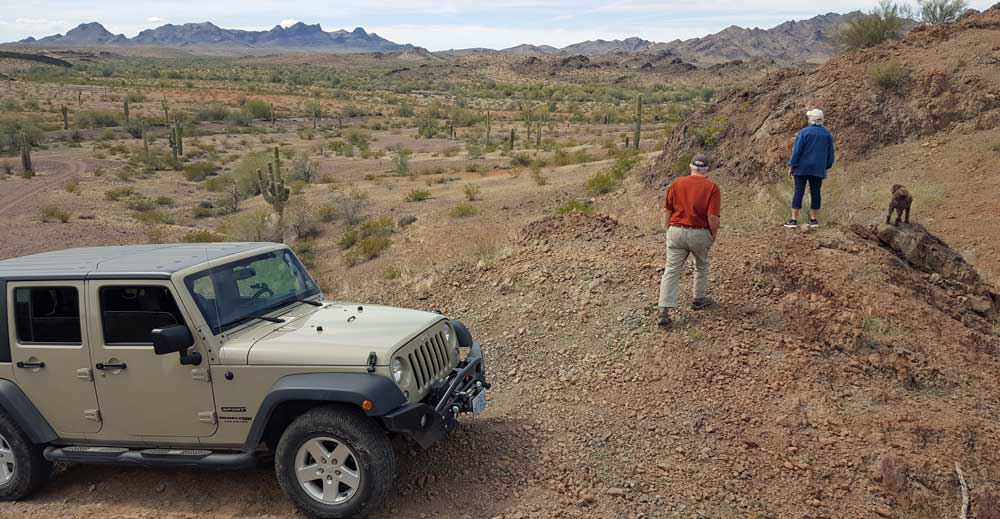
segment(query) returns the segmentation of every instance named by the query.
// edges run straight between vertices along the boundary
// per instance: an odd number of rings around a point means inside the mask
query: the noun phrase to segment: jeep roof
[[[43,253],[0,261],[0,282],[16,280],[130,278],[168,278],[175,272],[210,261],[253,250],[273,248],[275,243],[211,243],[207,244],[177,244],[116,246],[77,248]]]

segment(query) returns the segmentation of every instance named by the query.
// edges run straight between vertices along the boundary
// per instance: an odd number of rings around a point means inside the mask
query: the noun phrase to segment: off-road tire
[[[4,410],[0,409],[0,434],[9,446],[15,465],[12,478],[8,482],[0,484],[0,501],[14,501],[26,498],[47,482],[52,470],[52,464],[42,456],[43,446],[33,444],[16,424],[10,418]]]
[[[396,457],[386,433],[377,423],[355,407],[344,405],[330,405],[312,409],[297,418],[287,427],[279,440],[275,454],[275,467],[277,479],[283,490],[297,508],[307,515],[321,519],[337,519],[360,518],[377,509],[382,505],[393,485],[396,475]],[[341,439],[355,453],[360,470],[360,487],[350,499],[341,504],[326,504],[312,497],[300,484],[296,475],[296,457],[299,449],[311,439],[331,436]]]

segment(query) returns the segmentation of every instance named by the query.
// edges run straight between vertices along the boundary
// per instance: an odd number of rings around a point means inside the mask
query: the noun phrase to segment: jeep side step
[[[222,470],[232,470],[248,468],[254,466],[256,462],[253,452],[229,452],[223,453],[199,449],[146,449],[136,450],[119,447],[83,446],[50,447],[45,448],[43,455],[47,460],[55,462],[124,465],[135,465],[149,467],[179,467],[204,468]]]

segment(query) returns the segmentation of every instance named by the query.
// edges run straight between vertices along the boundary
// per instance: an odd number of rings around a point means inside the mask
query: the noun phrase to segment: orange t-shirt
[[[704,177],[694,175],[690,175],[673,180],[666,195],[664,206],[667,211],[671,211],[670,225],[700,228],[709,228],[708,216],[720,216],[721,192],[717,184]]]

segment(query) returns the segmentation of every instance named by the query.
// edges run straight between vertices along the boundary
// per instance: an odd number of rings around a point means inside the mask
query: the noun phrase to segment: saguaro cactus
[[[515,148],[514,147],[516,136],[515,129],[511,128],[510,133],[510,135],[508,143],[508,150],[511,151]]]
[[[266,177],[259,168],[256,172],[261,193],[266,202],[271,205],[274,212],[278,216],[279,222],[282,218],[286,203],[290,196],[290,189],[286,186],[279,169],[272,163],[268,163],[268,173]]]
[[[27,134],[22,132],[19,136],[19,140],[21,155],[21,162],[23,171],[25,176],[31,176],[33,173],[33,168],[31,156],[31,142]]]
[[[491,112],[487,110],[486,114],[485,125],[485,133],[486,143],[485,141],[486,146],[490,146],[491,124]]]
[[[126,96],[124,100],[123,105],[124,119],[126,124],[128,124],[130,116],[129,103],[128,97]]]
[[[169,124],[169,109],[167,101],[165,97],[161,102],[162,109],[164,114],[164,124]]]
[[[540,120],[536,124],[536,149],[541,149],[542,135],[542,125]]]
[[[174,123],[174,130],[175,138],[177,149],[177,154],[182,157],[184,155],[183,138],[183,126],[179,121]]]
[[[78,106],[82,108],[82,90],[77,90],[77,94]]]
[[[61,112],[63,119],[64,126],[64,130],[68,130],[68,109],[65,105],[61,105]]]
[[[640,147],[641,132],[642,126],[642,113],[643,103],[642,96],[640,93],[636,99],[634,119],[635,117],[635,124],[633,144],[636,151],[638,151]]]
[[[150,161],[149,142],[149,138],[147,132],[147,127],[144,119],[141,123],[141,134],[143,142],[144,156],[147,163]]]

